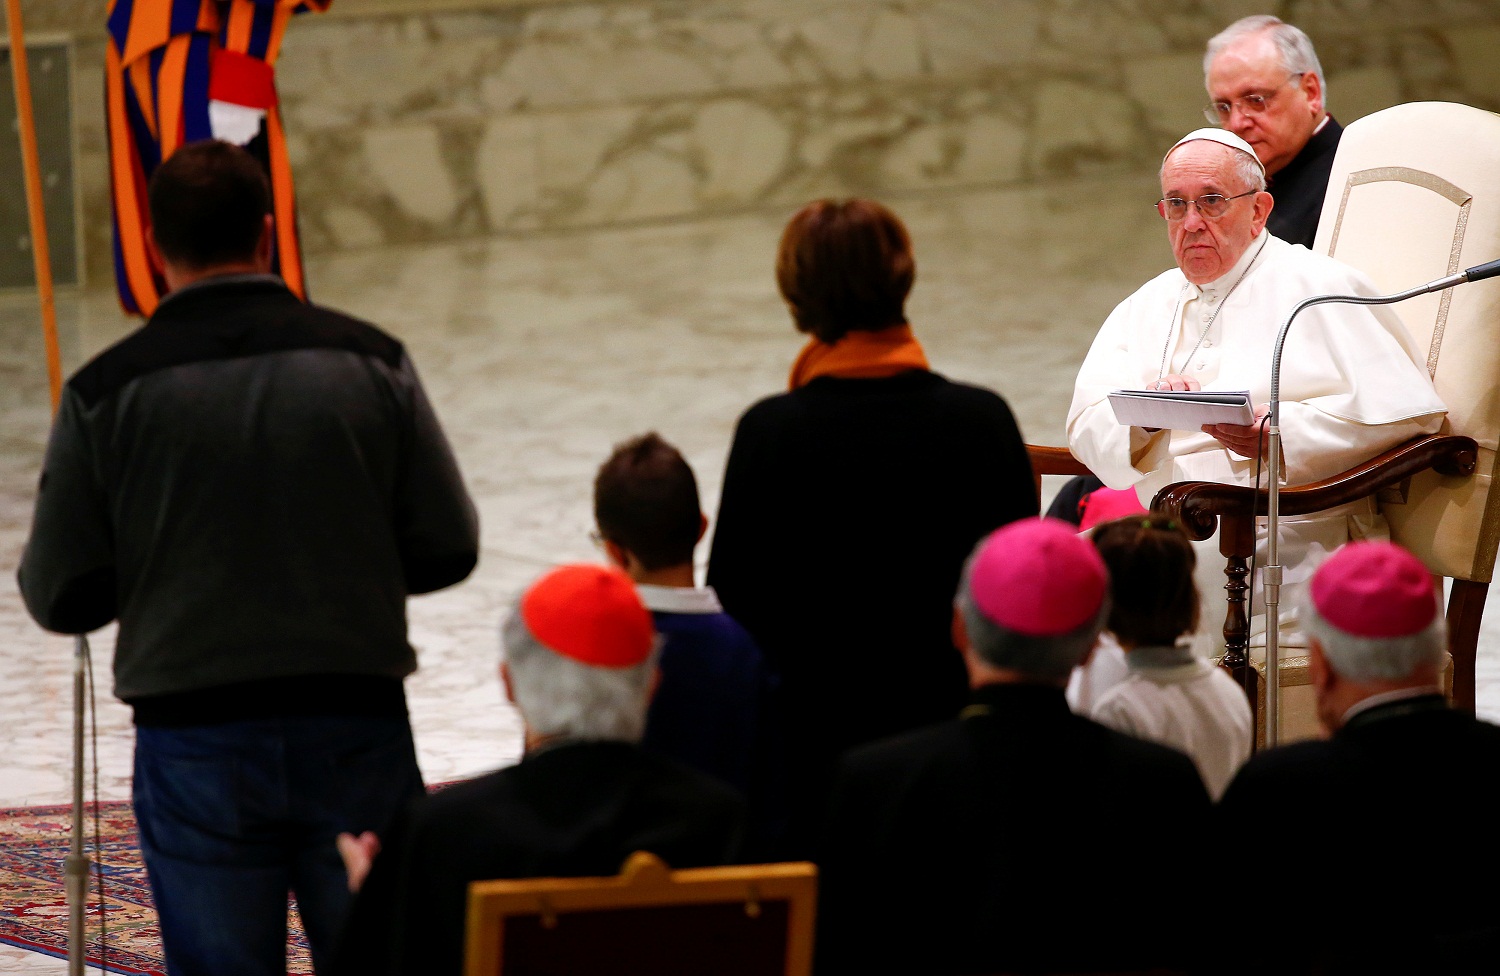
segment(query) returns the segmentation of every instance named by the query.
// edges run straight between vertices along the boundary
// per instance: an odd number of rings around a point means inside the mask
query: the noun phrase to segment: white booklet
[[[1123,425],[1186,430],[1196,430],[1206,424],[1232,424],[1245,426],[1253,423],[1254,411],[1248,391],[1178,391],[1130,390],[1121,389],[1109,393],[1109,399],[1117,421]]]

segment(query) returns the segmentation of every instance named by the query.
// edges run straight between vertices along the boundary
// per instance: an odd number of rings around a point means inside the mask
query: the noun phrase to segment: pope
[[[1264,433],[1276,337],[1287,316],[1304,298],[1328,294],[1378,295],[1372,281],[1352,267],[1277,238],[1265,229],[1273,204],[1261,163],[1248,143],[1226,129],[1195,129],[1174,144],[1163,159],[1159,209],[1177,263],[1120,303],[1105,321],[1080,369],[1067,419],[1068,442],[1075,455],[1113,489],[1133,487],[1144,505],[1165,485],[1186,480],[1265,485]],[[1295,486],[1327,478],[1415,436],[1437,432],[1446,412],[1409,334],[1389,307],[1324,303],[1298,316],[1286,342],[1281,366],[1280,421],[1284,483]],[[1250,390],[1256,418],[1249,426],[1218,424],[1195,430],[1153,430],[1119,424],[1106,396],[1121,387],[1191,390]],[[1294,608],[1312,570],[1325,555],[1350,539],[1385,539],[1389,531],[1372,498],[1309,515],[1281,518],[1282,605]],[[1206,594],[1222,587],[1221,561],[1200,552],[1200,585]],[[1216,614],[1205,614],[1209,621],[1197,640],[1201,651],[1212,654]],[[1299,643],[1295,610],[1279,617],[1289,643]],[[1252,641],[1263,640],[1264,614],[1252,605]]]

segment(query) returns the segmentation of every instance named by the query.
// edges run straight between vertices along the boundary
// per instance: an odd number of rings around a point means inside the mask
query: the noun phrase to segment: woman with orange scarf
[[[955,716],[967,699],[967,677],[951,637],[952,603],[963,561],[979,538],[1000,525],[1038,513],[1038,501],[1023,439],[1006,401],[992,391],[948,380],[933,371],[903,312],[915,269],[908,233],[896,215],[874,201],[812,202],[793,216],[780,241],[775,277],[798,330],[811,337],[792,367],[789,391],[758,402],[739,419],[726,469],[707,576],[727,611],[752,633],[781,679],[790,815],[785,856],[812,857],[825,786],[840,752],[855,745]]]

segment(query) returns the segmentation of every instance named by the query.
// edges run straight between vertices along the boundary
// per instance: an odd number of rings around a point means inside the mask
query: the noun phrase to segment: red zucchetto
[[[618,570],[598,565],[578,564],[559,567],[542,576],[523,596],[520,606],[523,621],[535,640],[559,654],[593,667],[622,668],[639,665],[649,658],[655,642],[655,631],[651,614],[644,606],[630,578]]]

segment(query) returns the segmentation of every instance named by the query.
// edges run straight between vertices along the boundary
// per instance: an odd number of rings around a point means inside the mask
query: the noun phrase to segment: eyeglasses
[[[1292,74],[1281,86],[1266,92],[1254,92],[1230,101],[1215,101],[1204,107],[1203,112],[1205,118],[1211,123],[1220,124],[1227,122],[1237,107],[1243,115],[1258,115],[1264,112],[1269,104],[1281,90],[1304,76],[1306,72]]]
[[[1215,220],[1227,214],[1231,201],[1260,192],[1254,190],[1232,196],[1225,196],[1221,194],[1206,194],[1194,199],[1186,199],[1175,197],[1168,197],[1157,201],[1156,207],[1161,216],[1170,222],[1182,221],[1186,216],[1190,206],[1194,206],[1202,217],[1208,220]]]

